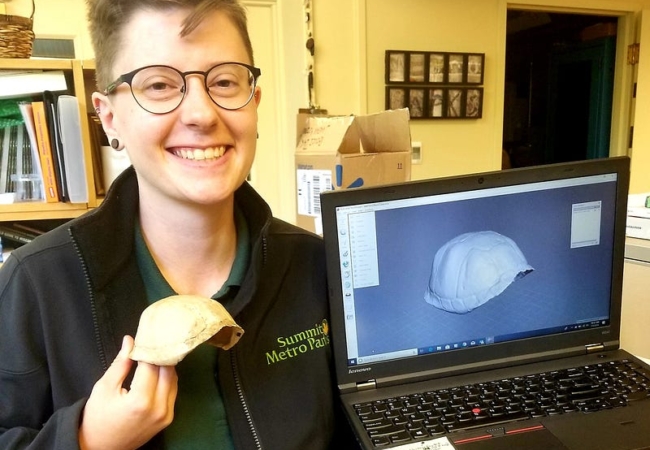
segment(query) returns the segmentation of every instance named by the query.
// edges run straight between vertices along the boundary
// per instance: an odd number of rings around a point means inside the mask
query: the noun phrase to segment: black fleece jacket
[[[77,430],[83,408],[94,384],[103,374],[118,353],[124,334],[135,335],[140,315],[147,305],[144,287],[134,254],[134,226],[138,209],[137,180],[133,169],[128,169],[115,182],[101,206],[14,251],[0,271],[0,448],[5,450],[29,448],[55,450],[78,449]],[[219,352],[218,377],[236,449],[301,449],[350,448],[353,442],[334,442],[338,432],[329,334],[324,253],[321,238],[272,217],[269,207],[247,183],[236,192],[236,201],[246,218],[250,230],[252,248],[251,263],[241,287],[228,310],[245,331],[244,336],[232,350]],[[145,448],[163,448],[164,432],[152,440]]]

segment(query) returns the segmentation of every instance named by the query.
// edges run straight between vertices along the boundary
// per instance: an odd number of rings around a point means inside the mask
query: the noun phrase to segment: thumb
[[[133,362],[129,357],[130,354],[134,346],[134,339],[130,336],[126,335],[123,339],[121,348],[118,354],[106,372],[104,378],[116,387],[121,387],[133,364]]]
[[[125,335],[122,342],[122,346],[119,353],[118,353],[117,357],[122,357],[129,360],[129,356],[134,346],[134,340],[131,336],[127,335]]]

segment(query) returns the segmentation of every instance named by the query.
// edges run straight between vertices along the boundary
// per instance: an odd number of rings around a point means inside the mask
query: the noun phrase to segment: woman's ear
[[[259,106],[259,104],[261,100],[261,93],[262,95],[261,88],[258,86],[255,87],[254,95],[254,99],[256,106]]]
[[[118,137],[118,133],[114,126],[114,117],[112,104],[106,95],[96,92],[92,93],[92,100],[95,111],[102,124],[103,129],[109,139]]]

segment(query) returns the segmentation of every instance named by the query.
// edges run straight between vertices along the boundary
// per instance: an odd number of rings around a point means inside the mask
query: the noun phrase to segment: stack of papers
[[[13,98],[36,94],[42,94],[45,90],[54,91],[63,91],[67,90],[67,86],[65,76],[62,70],[4,70],[0,72],[0,98]]]

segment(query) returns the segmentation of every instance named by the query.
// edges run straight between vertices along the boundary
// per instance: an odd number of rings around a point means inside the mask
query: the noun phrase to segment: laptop
[[[650,366],[619,347],[626,215],[630,162],[627,156],[516,169],[322,193],[321,202],[331,310],[331,336],[341,403],[361,448],[439,449],[650,449]]]

